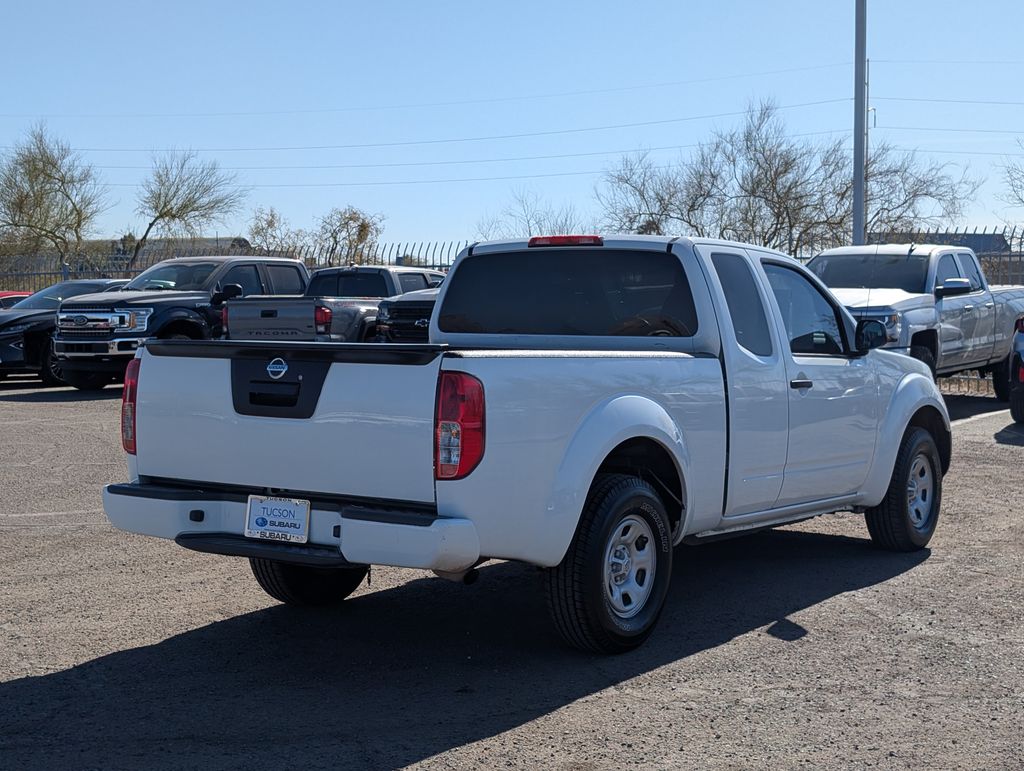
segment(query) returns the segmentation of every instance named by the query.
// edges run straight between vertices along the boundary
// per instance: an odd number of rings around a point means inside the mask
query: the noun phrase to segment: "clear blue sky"
[[[843,100],[781,111],[792,132],[849,131],[852,121],[853,0],[563,2],[287,2],[46,2],[5,3],[5,40],[0,52],[0,145],[9,145],[40,118],[102,169],[116,202],[100,222],[100,237],[141,229],[132,198],[153,150],[196,147],[226,167],[339,167],[239,169],[240,180],[253,187],[246,212],[217,229],[220,233],[243,232],[252,207],[274,205],[297,227],[309,227],[317,214],[348,204],[386,215],[385,241],[474,238],[480,218],[501,209],[518,189],[589,211],[595,182],[622,150],[690,145],[740,118],[673,119],[741,112],[752,99],[772,98],[781,106]],[[1024,220],[1024,213],[999,202],[999,153],[1023,153],[1013,132],[1024,134],[1024,54],[1014,41],[1024,27],[1024,3],[1014,0],[969,4],[948,0],[868,1],[871,93],[880,136],[987,177],[965,225]],[[670,120],[652,125],[473,141],[392,144],[548,132]],[[912,102],[908,99],[1017,101],[1002,105]],[[666,164],[686,150],[654,151]],[[574,154],[559,158],[496,161],[500,159]]]

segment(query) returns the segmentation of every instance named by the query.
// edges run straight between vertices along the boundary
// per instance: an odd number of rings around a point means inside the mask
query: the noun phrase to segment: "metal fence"
[[[66,258],[50,254],[0,256],[0,290],[36,291],[63,280],[98,278],[131,278],[152,265],[168,259],[232,254],[239,255],[279,256],[299,260],[312,269],[334,265],[361,264],[392,264],[447,269],[469,241],[381,242],[366,248],[342,251],[323,245],[312,245],[283,250],[268,250],[206,244],[199,246],[187,244],[145,249],[130,268],[130,255],[115,250],[86,252],[76,257]]]

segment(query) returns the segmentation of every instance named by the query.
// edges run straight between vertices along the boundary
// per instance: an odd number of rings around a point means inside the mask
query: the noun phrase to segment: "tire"
[[[297,565],[260,558],[250,558],[250,567],[259,585],[268,595],[285,604],[305,607],[333,605],[341,602],[357,589],[368,573],[368,566],[345,568],[320,568]]]
[[[107,373],[84,372],[78,371],[64,371],[62,374],[63,379],[66,384],[83,391],[97,391],[102,390],[105,386],[111,382],[111,375]]]
[[[910,349],[910,356],[923,362],[928,366],[934,380],[936,369],[936,361],[935,356],[931,349],[925,346],[916,345],[912,345]]]
[[[609,654],[622,653],[638,647],[650,636],[662,611],[671,578],[673,553],[670,522],[663,503],[651,485],[638,478],[620,474],[602,474],[597,477],[588,496],[579,525],[567,552],[559,565],[546,571],[546,590],[548,607],[556,628],[567,644],[583,650]]]
[[[885,550],[905,552],[920,550],[926,546],[934,533],[940,513],[942,492],[942,478],[941,461],[935,441],[929,432],[920,427],[909,427],[901,442],[892,476],[885,498],[878,506],[868,509],[865,514],[866,523],[874,545]],[[915,498],[910,498],[912,484]]]
[[[67,384],[58,360],[54,355],[53,344],[51,340],[47,345],[41,357],[41,364],[40,377],[44,384],[48,386],[63,386]]]
[[[994,393],[997,400],[1002,402],[1006,402],[1010,400],[1010,360],[1008,356],[1006,359],[991,369]]]
[[[1012,390],[1010,397],[1010,410],[1012,419],[1019,424],[1024,424],[1024,388],[1019,387]]]

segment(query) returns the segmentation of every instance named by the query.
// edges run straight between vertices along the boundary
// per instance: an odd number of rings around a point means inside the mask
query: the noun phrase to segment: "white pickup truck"
[[[1016,321],[1024,318],[1024,286],[990,286],[974,251],[964,247],[921,244],[882,244],[839,248],[824,251],[809,262],[807,267],[822,279],[857,318],[876,318],[887,326],[888,346],[924,361],[936,375],[950,375],[967,370],[991,371],[996,396],[1004,402],[1009,398],[1009,360]]]
[[[884,349],[885,329],[876,319],[856,322],[813,274],[783,254],[730,242],[684,238],[566,236],[475,244],[460,254],[432,312],[429,345],[150,341],[133,361],[124,390],[122,434],[131,481],[104,489],[106,516],[120,529],[169,539],[194,550],[248,557],[258,583],[273,597],[292,604],[333,604],[354,591],[374,564],[426,569],[467,582],[484,559],[518,560],[545,568],[550,611],[564,640],[580,648],[614,653],[638,646],[652,631],[667,595],[675,547],[841,511],[864,512],[871,538],[881,549],[914,550],[926,546],[939,519],[942,479],[950,463],[951,439],[947,410],[924,363]]]

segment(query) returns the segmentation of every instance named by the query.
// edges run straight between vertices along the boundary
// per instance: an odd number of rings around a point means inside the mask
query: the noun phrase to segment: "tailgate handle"
[[[270,310],[261,310],[260,315],[261,318],[277,318],[277,310],[268,309]]]
[[[282,383],[254,382],[250,384],[249,401],[251,405],[270,407],[295,407],[298,400],[300,387],[298,383]]]

